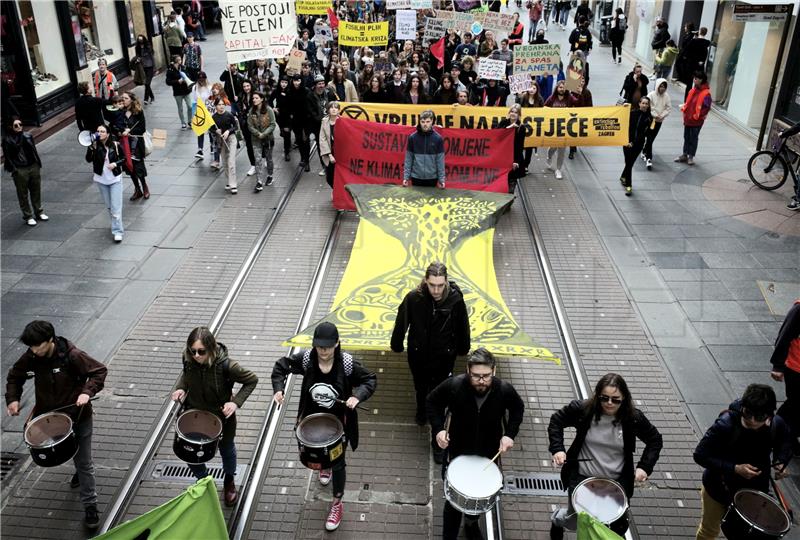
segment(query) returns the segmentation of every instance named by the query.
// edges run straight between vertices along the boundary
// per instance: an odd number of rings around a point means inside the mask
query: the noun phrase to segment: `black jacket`
[[[516,170],[511,169],[510,174],[513,177],[520,177],[521,175],[524,162],[524,151],[525,129],[523,126],[518,123],[514,130],[513,163],[517,163],[520,167]],[[507,119],[503,119],[498,123],[497,128],[502,128],[507,129],[510,125],[510,121]]]
[[[479,455],[490,459],[498,452],[501,437],[505,435],[512,439],[516,438],[523,418],[524,403],[511,384],[494,377],[488,394],[479,411],[475,398],[476,394],[467,375],[463,374],[445,380],[427,395],[427,413],[434,436],[444,429],[446,409],[450,415],[448,454],[451,460],[460,455]]]
[[[745,488],[768,492],[772,463],[786,464],[792,457],[791,437],[788,426],[779,416],[772,417],[772,426],[765,426],[758,430],[748,430],[741,425],[741,400],[735,400],[717,419],[698,444],[694,452],[694,461],[704,468],[703,484],[710,496],[719,503],[726,505],[730,503],[733,495],[739,490]],[[735,464],[749,464],[762,470],[762,474],[748,481],[734,472]]]
[[[567,453],[567,461],[562,467],[561,476],[564,486],[576,486],[575,478],[579,470],[579,463],[577,459],[593,420],[593,411],[587,409],[586,401],[574,400],[552,415],[548,426],[549,450],[551,454],[564,451],[564,428],[571,427],[576,428],[576,435]],[[633,419],[622,422],[624,462],[621,478],[616,479],[623,487],[629,498],[633,496],[635,470],[633,460],[633,455],[636,449],[636,437],[645,443],[645,447],[636,466],[651,475],[663,445],[662,436],[639,409],[634,409]]]
[[[448,296],[439,304],[435,303],[426,286],[408,293],[399,307],[391,340],[391,349],[396,352],[404,351],[403,341],[408,329],[408,355],[421,354],[454,356],[468,354],[470,347],[470,331],[468,315],[461,291],[455,283],[450,280],[449,284],[450,290]]]
[[[309,111],[310,91],[301,85],[299,89],[294,88],[293,83],[290,84],[287,101],[289,106],[287,111],[281,111],[282,114],[289,113],[290,123],[293,127],[308,127],[308,122],[311,120]]]
[[[103,111],[103,107],[110,102],[90,95],[82,95],[76,100],[75,107],[76,122],[79,130],[87,130],[94,132],[98,126],[104,124]]]
[[[112,171],[113,176],[118,176],[122,174],[122,164],[126,161],[122,151],[117,142],[108,140],[107,145],[104,145],[98,141],[87,148],[85,159],[93,165],[93,172],[98,175],[102,175],[105,164],[106,151],[109,151],[109,162],[116,164]]]
[[[17,167],[24,166],[27,161],[27,166],[33,165],[32,160],[41,168],[41,161],[32,136],[30,133],[23,132],[21,135],[8,134],[2,137],[2,148],[4,159],[4,169],[12,174],[16,171]]]
[[[584,52],[589,52],[592,48],[593,42],[591,32],[586,28],[575,28],[569,36],[570,51],[581,50]]]
[[[236,102],[235,98],[241,99],[242,89],[242,84],[245,79],[243,75],[237,71],[232,73],[229,69],[222,72],[220,76],[220,80],[224,86],[224,90],[231,103],[235,103]]]
[[[651,49],[656,50],[662,49],[666,47],[666,42],[671,38],[668,28],[668,24],[665,22],[660,25],[657,25],[651,43]]]
[[[146,120],[143,112],[139,112],[131,115],[131,117],[123,116],[125,128],[130,129],[129,138],[128,137],[132,159],[139,160],[144,159],[144,143],[142,137],[146,130]]]
[[[291,102],[289,94],[290,93],[289,86],[283,91],[278,84],[269,97],[269,104],[273,109],[277,109],[276,114],[276,121],[281,128],[286,128],[291,126]]]
[[[181,96],[188,95],[193,90],[190,84],[184,84],[181,82],[182,78],[180,74],[180,70],[175,68],[172,64],[167,69],[165,76],[165,81],[167,85],[172,87],[173,92],[173,96]]]
[[[652,117],[649,111],[644,113],[638,106],[634,106],[630,113],[629,134],[629,141],[635,147],[644,145],[647,130],[652,121]]]
[[[625,78],[622,89],[622,95],[626,102],[636,105],[633,101],[633,96],[637,88],[640,90],[640,98],[647,95],[647,89],[648,79],[646,75],[640,74],[638,81],[634,78],[634,72],[632,71]]]
[[[319,369],[316,349],[311,349],[277,360],[271,375],[273,393],[284,392],[287,374],[303,375],[297,420],[318,412],[324,412],[337,416],[345,427],[345,434],[352,449],[356,450],[358,446],[358,419],[356,409],[350,409],[340,403],[332,403],[330,407],[323,407],[311,398],[311,388],[322,379],[323,375]],[[345,402],[350,396],[355,396],[361,403],[371,397],[377,387],[377,378],[375,374],[363,367],[347,353],[342,353],[340,347],[336,347],[334,363],[331,373],[334,379],[333,390],[339,395],[335,398]]]

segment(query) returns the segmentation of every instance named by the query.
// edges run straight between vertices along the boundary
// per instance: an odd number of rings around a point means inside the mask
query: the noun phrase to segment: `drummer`
[[[580,482],[590,477],[606,478],[618,482],[623,488],[628,499],[633,496],[634,482],[644,482],[652,472],[662,448],[662,436],[639,409],[635,408],[628,386],[622,376],[614,373],[608,373],[597,382],[593,396],[586,400],[574,400],[551,416],[548,428],[549,446],[554,466],[561,467],[561,479],[568,492],[569,508],[556,510],[552,515],[551,539],[563,539],[564,527],[575,530],[577,518],[571,502],[572,493]],[[627,515],[608,525],[611,530],[623,537],[628,528]],[[564,427],[576,428],[576,435],[569,449],[565,452]],[[645,447],[635,469],[633,459],[636,437],[644,442]]]
[[[350,354],[341,351],[337,326],[329,322],[322,322],[315,328],[312,344],[314,348],[277,360],[271,375],[275,403],[283,404],[286,379],[290,373],[303,375],[298,414],[298,422],[310,414],[327,413],[336,416],[344,424],[346,440],[354,451],[358,445],[358,420],[355,408],[361,402],[366,400],[374,393],[377,382],[376,375],[360,365]],[[324,486],[332,482],[333,500],[325,525],[326,531],[336,530],[340,524],[343,512],[342,498],[345,490],[346,476],[345,457],[335,463],[331,469],[319,471],[319,483]]]
[[[697,540],[707,540],[716,539],[720,533],[721,521],[736,492],[742,489],[752,489],[767,493],[769,489],[770,473],[774,468],[776,478],[782,478],[788,474],[786,467],[792,456],[792,440],[789,428],[780,416],[775,416],[776,398],[773,388],[762,384],[751,384],[746,389],[742,397],[731,403],[708,430],[695,449],[694,460],[705,469],[702,478],[701,496],[702,504],[701,521],[696,536]]]
[[[224,474],[224,501],[227,507],[234,505],[238,497],[234,476],[236,471],[236,449],[234,441],[236,430],[236,413],[256,387],[258,379],[254,373],[229,358],[227,347],[216,339],[207,327],[197,327],[189,334],[183,354],[183,370],[172,396],[173,401],[182,401],[185,409],[198,409],[216,414],[223,422],[223,430],[219,448]],[[197,479],[205,478],[209,473],[205,463],[201,464],[187,464]],[[233,395],[234,383],[240,383],[242,387]]]
[[[62,412],[69,415],[73,422],[73,428],[78,444],[78,450],[73,459],[76,471],[69,482],[72,488],[80,487],[80,498],[85,511],[84,522],[89,529],[96,529],[99,524],[94,470],[91,448],[93,425],[91,398],[103,389],[107,371],[106,366],[91,357],[64,337],[56,336],[53,325],[48,321],[36,320],[26,324],[19,341],[29,347],[8,372],[6,391],[7,415],[14,416],[19,414],[23,387],[31,372],[34,378],[35,402],[30,418],[67,406]]]
[[[486,348],[479,348],[469,355],[466,373],[447,379],[439,384],[427,397],[427,415],[438,446],[445,451],[442,474],[445,479],[448,463],[460,455],[476,455],[491,459],[499,453],[503,454],[512,448],[523,418],[524,403],[512,385],[495,377],[496,359]],[[449,540],[458,538],[462,514],[445,501],[443,525],[443,539]],[[465,533],[468,538],[481,538],[477,516],[466,515],[465,520]],[[450,418],[447,426],[446,410]]]

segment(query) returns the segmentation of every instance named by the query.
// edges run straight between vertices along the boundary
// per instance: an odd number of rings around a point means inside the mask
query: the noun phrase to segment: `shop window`
[[[781,101],[779,102],[776,116],[790,124],[794,124],[800,122],[800,62],[795,61],[787,65],[782,84],[784,89]]]
[[[109,65],[123,57],[122,46],[116,11],[115,2],[105,1],[79,0],[70,0],[69,5],[71,18],[77,17],[83,46],[83,52],[91,72],[97,70],[97,63],[100,58],[104,58]]]
[[[57,17],[55,4],[51,2],[21,0],[17,3],[20,23],[27,53],[29,66],[36,96],[40,98],[62,87],[70,82],[69,72],[62,42],[59,38],[59,25]],[[17,81],[7,81],[13,86]],[[3,67],[4,77],[7,70]]]

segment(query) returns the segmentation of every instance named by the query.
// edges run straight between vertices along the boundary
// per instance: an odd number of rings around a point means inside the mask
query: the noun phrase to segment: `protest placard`
[[[568,64],[565,74],[565,84],[568,91],[573,92],[581,92],[583,85],[583,76],[585,68],[585,62],[577,54],[573,53]]]
[[[498,32],[509,32],[513,31],[514,23],[514,15],[510,14],[494,12],[489,11],[489,12],[478,14],[476,12],[476,20],[478,15],[482,15],[482,19],[481,21],[483,27]]]
[[[287,71],[289,70],[293,70],[293,73],[299,73],[301,70],[302,64],[307,58],[306,51],[297,49],[296,48],[291,51],[289,55],[289,59],[286,66]]]
[[[511,93],[516,94],[530,90],[532,88],[533,84],[531,76],[525,73],[520,74],[512,75],[508,77],[509,87]]]
[[[556,44],[536,44],[532,45],[518,45],[514,48],[513,57],[513,74],[524,73],[530,75],[557,75],[559,71],[560,55],[560,45]]]
[[[296,0],[296,10],[297,14],[302,15],[308,14],[309,15],[322,15],[326,14],[328,8],[332,7],[332,0]]]
[[[388,21],[373,23],[356,23],[341,20],[339,27],[339,45],[346,46],[386,46],[388,42]]]
[[[313,40],[319,43],[324,43],[333,39],[332,29],[328,25],[324,24],[315,24],[314,29],[314,35]]]
[[[424,34],[424,43],[428,43],[432,40],[438,40],[444,36],[445,36],[447,28],[446,23],[449,22],[438,18],[427,17],[426,20]]]
[[[260,0],[228,0],[220,2],[221,20],[224,38],[224,45],[229,63],[234,63],[263,58],[281,58],[288,55],[297,37],[297,19],[295,11],[295,2],[291,0],[276,0],[268,3]]]
[[[395,38],[399,40],[411,39],[410,40],[416,39],[416,11],[410,10],[398,10],[396,14],[396,19]]]
[[[485,79],[504,80],[506,72],[506,62],[502,60],[498,60],[486,58],[481,58],[478,63],[478,69],[477,71],[479,79]]]
[[[411,0],[387,0],[386,9],[390,10],[405,9],[411,9]]]
[[[432,9],[432,0],[411,0],[411,9],[415,10]]]

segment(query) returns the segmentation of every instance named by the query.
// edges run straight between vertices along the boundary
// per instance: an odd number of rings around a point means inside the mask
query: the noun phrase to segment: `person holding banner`
[[[539,83],[534,79],[531,83],[531,88],[527,91],[520,94],[517,101],[521,106],[523,108],[538,108],[544,106],[544,100],[539,90]],[[538,148],[534,147],[524,148],[524,162],[522,176],[526,175],[534,152],[538,153]]]
[[[412,185],[416,186],[445,188],[445,154],[443,137],[432,128],[436,117],[432,110],[428,109],[420,114],[417,130],[409,136],[404,163],[403,175],[403,186]]]
[[[632,169],[645,144],[646,136],[652,120],[650,109],[650,101],[648,97],[644,95],[639,101],[638,106],[634,106],[630,114],[629,135],[629,142],[623,149],[625,161],[625,166],[620,178],[620,181],[625,188],[625,196],[632,196]]]
[[[520,104],[515,104],[510,107],[507,117],[498,124],[498,128],[510,128],[515,130],[513,149],[513,161],[512,168],[508,174],[508,191],[511,195],[515,192],[518,179],[524,176],[525,167],[524,164],[524,151],[525,129],[520,122],[522,110]]]
[[[357,405],[371,397],[375,391],[377,380],[376,374],[363,367],[348,353],[342,351],[337,327],[329,322],[321,322],[314,330],[312,349],[281,358],[275,363],[271,376],[274,394],[273,401],[280,405],[284,404],[286,379],[289,374],[303,375],[297,418],[298,423],[310,414],[325,413],[336,416],[344,426],[346,443],[342,450],[344,456],[347,443],[354,452],[359,444]],[[346,481],[346,464],[343,456],[335,462],[331,469],[319,470],[319,483],[324,486],[332,484],[333,500],[325,524],[326,531],[334,531],[340,526],[343,512],[342,498],[344,494]]]
[[[431,100],[421,83],[421,79],[418,74],[412,73],[408,78],[407,86],[406,87],[403,98],[403,103],[407,104],[422,105],[426,105],[431,103]]]
[[[556,90],[545,102],[545,107],[557,107],[566,108],[575,106],[576,100],[566,88],[566,84],[564,80],[557,81]],[[562,179],[563,177],[561,170],[563,166],[566,152],[566,147],[549,147],[547,153],[547,168],[551,170],[555,170],[555,179]],[[554,154],[556,157],[556,162],[554,165],[552,161]]]

